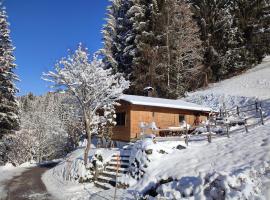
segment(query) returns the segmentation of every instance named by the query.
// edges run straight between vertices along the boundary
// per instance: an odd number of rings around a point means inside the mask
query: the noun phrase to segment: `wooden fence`
[[[265,125],[265,119],[269,116],[270,112],[270,99],[262,101],[255,101],[254,103],[243,106],[237,106],[233,108],[220,110],[219,112],[214,114],[209,117],[209,123],[205,125],[197,126],[195,130],[189,135],[187,130],[184,140],[188,146],[188,143],[191,138],[194,139],[199,136],[202,137],[202,135],[196,133],[196,129],[201,127],[206,129],[208,134],[205,134],[206,138],[208,142],[212,142],[212,138],[224,136],[230,137],[231,133],[241,130],[245,129],[245,132],[248,132],[250,127],[253,127],[259,125]],[[223,132],[219,134],[213,134],[214,130],[216,131],[219,127]],[[238,119],[233,122],[225,120],[230,118],[234,118]],[[230,130],[230,129],[238,124],[239,129]],[[248,123],[248,121],[253,121],[253,123]]]

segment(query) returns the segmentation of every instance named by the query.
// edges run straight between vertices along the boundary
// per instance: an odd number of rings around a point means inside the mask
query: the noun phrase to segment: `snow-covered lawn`
[[[6,198],[6,194],[5,187],[6,187],[5,183],[9,180],[10,180],[14,177],[19,175],[24,171],[27,169],[23,167],[14,167],[10,164],[8,164],[4,166],[0,166],[0,199],[4,199]]]
[[[163,154],[161,158],[152,159],[142,179],[132,186],[130,190],[138,191],[142,193],[146,192],[151,188],[155,188],[161,180],[173,179],[175,182],[169,181],[169,184],[161,186],[155,190],[162,196],[166,196],[170,200],[173,196],[177,199],[185,196],[187,197],[192,196],[200,199],[204,196],[209,197],[213,197],[217,194],[208,194],[204,194],[209,186],[206,182],[207,179],[221,179],[218,187],[211,190],[212,193],[216,190],[225,190],[227,199],[237,198],[238,199],[251,199],[256,196],[262,198],[269,199],[270,185],[270,124],[267,125],[258,127],[247,133],[241,132],[231,136],[230,138],[220,138],[214,139],[212,143],[208,143],[207,141],[191,142],[188,148],[180,151],[176,149],[172,152],[168,154]]]

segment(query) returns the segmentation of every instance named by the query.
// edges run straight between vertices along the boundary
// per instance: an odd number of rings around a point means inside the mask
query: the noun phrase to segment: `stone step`
[[[113,162],[115,161],[111,161],[106,165],[111,166],[115,166],[115,167],[119,166],[119,168],[128,168],[129,167],[129,163],[119,162],[121,163],[115,162],[117,161]]]
[[[128,154],[114,154],[112,157],[114,158],[119,156],[121,158],[129,158],[131,156]]]
[[[115,179],[109,177],[101,176],[101,175],[97,178],[97,182],[103,183],[107,183],[113,186],[117,185],[116,184],[116,183]]]
[[[106,177],[109,177],[115,179],[116,177],[116,172],[104,171],[99,175]],[[118,172],[117,177],[121,177],[123,174],[124,173]]]
[[[106,166],[105,169],[105,171],[112,172],[116,172],[117,170],[117,168],[114,166]],[[128,172],[127,168],[120,168],[122,167],[118,168],[118,171],[119,173],[123,173],[124,174]]]
[[[119,159],[120,163],[129,163],[129,158],[121,158]],[[113,162],[117,162],[118,161],[117,158],[112,158],[111,161]]]
[[[101,182],[95,181],[94,183],[96,187],[106,190],[108,190],[112,188],[112,185],[108,183]]]

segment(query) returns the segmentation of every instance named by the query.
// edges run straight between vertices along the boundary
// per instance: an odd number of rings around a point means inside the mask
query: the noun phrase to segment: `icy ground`
[[[6,197],[5,185],[4,183],[11,179],[15,176],[17,176],[21,174],[27,168],[19,167],[14,167],[10,164],[6,164],[8,165],[2,166],[0,168],[0,199],[5,199]]]

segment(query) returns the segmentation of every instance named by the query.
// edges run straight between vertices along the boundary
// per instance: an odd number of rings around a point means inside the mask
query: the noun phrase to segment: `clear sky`
[[[106,12],[106,8],[109,4],[109,0],[4,0],[4,6],[6,7],[9,18],[11,33],[11,37],[13,44],[16,48],[15,53],[17,68],[16,72],[19,76],[21,81],[16,84],[21,92],[17,95],[23,95],[31,91],[38,96],[50,90],[47,83],[41,79],[42,72],[46,72],[53,67],[54,63],[62,57],[67,55],[67,49],[75,49],[80,41],[87,46],[91,54],[102,47],[102,37],[101,30],[102,26],[105,22],[104,20]]]

